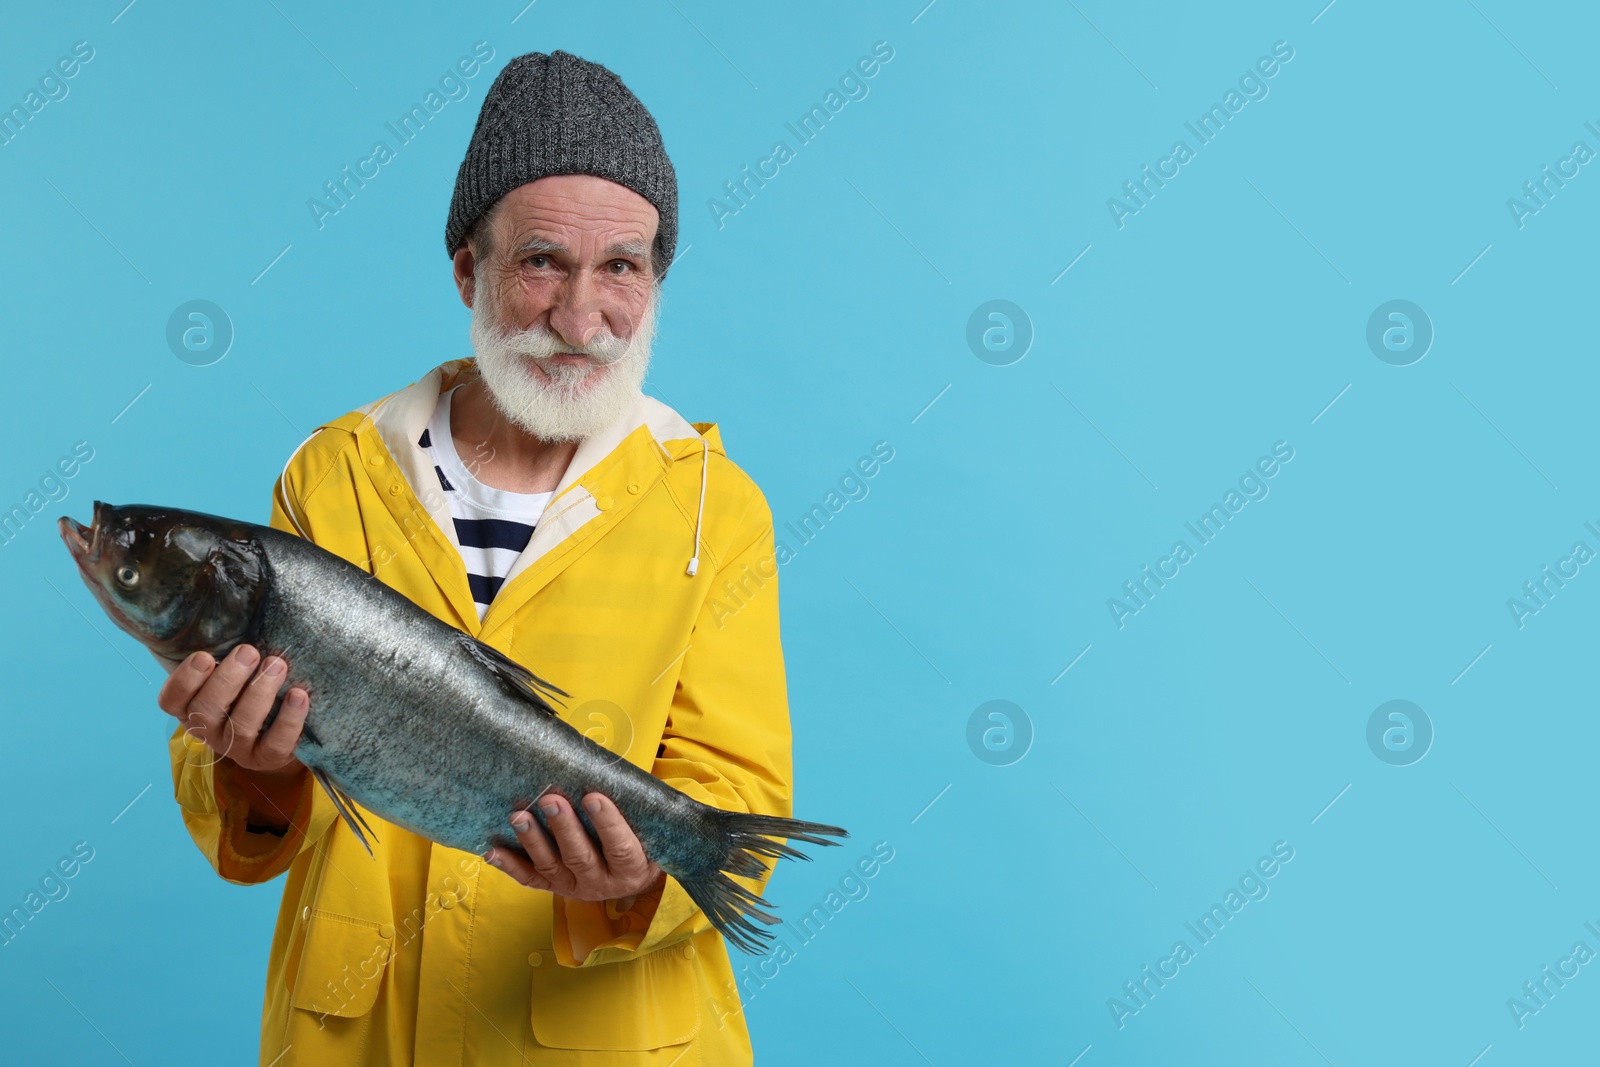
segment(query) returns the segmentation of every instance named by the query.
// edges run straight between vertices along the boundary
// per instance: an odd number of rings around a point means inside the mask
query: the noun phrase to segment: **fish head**
[[[265,566],[260,547],[243,524],[193,512],[140,505],[115,506],[94,501],[92,523],[87,527],[63,515],[57,524],[82,579],[112,622],[155,652],[170,659],[181,659],[198,649],[221,655],[244,639],[255,620],[265,592]]]

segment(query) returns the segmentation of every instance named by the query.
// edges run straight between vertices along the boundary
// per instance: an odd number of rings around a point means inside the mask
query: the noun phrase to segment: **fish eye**
[[[115,577],[120,584],[126,587],[131,588],[137,585],[140,577],[139,572],[136,568],[128,565],[123,565],[116,570]]]

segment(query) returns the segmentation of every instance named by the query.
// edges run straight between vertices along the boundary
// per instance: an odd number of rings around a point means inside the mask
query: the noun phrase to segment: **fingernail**
[[[584,808],[592,815],[600,814],[601,804],[598,797],[590,797],[584,801]]]
[[[491,850],[483,855],[486,862],[497,867],[501,865],[500,864],[497,854],[492,850]]]
[[[284,661],[278,658],[274,658],[265,669],[264,674],[269,677],[281,677],[285,672],[285,665]]]
[[[238,663],[247,667],[252,666],[259,661],[259,654],[252,646],[246,645],[242,645],[237,648],[235,653]]]
[[[209,654],[203,651],[195,652],[190,658],[189,665],[192,669],[202,673],[208,672],[214,667],[215,662]]]
[[[543,801],[540,805],[541,811],[548,817],[552,817],[558,815],[561,810],[559,802],[553,799]]]
[[[519,811],[511,816],[511,824],[519,833],[528,830],[532,825],[532,818],[525,812]]]

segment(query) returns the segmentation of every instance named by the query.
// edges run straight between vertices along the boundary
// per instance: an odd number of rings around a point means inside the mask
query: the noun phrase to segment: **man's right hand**
[[[262,726],[287,678],[287,664],[281,657],[268,657],[264,663],[254,646],[238,645],[219,663],[204,651],[194,653],[169,675],[158,696],[159,708],[183,723],[188,733],[202,741],[219,757],[271,780],[286,781],[298,778],[306,768],[293,756],[309,709],[309,695],[298,686],[289,690],[271,727],[263,731]]]

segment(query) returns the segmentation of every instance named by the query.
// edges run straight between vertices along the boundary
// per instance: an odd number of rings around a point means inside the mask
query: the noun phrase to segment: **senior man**
[[[652,117],[611,71],[560,51],[514,58],[488,91],[457,180],[445,235],[476,358],[449,361],[411,385],[323,426],[292,455],[273,492],[272,526],[310,538],[569,691],[563,716],[609,748],[697,799],[724,809],[790,815],[790,742],[769,508],[755,484],[726,457],[714,424],[692,424],[642,392],[661,282],[676,247],[676,180]],[[261,1061],[264,1065],[739,1064],[752,1058],[725,943],[676,882],[650,862],[611,801],[595,793],[581,799],[602,839],[596,850],[567,801],[545,798],[550,837],[522,813],[511,820],[532,861],[500,852],[482,858],[439,846],[368,813],[377,835],[370,857],[292,753],[315,694],[289,688],[270,727],[262,728],[284,684],[285,663],[242,645],[218,663],[199,652],[172,671],[158,703],[181,721],[171,740],[176,796],[192,838],[223,879],[253,885],[288,872],[267,970]],[[739,574],[744,606],[717,619],[712,590]]]

